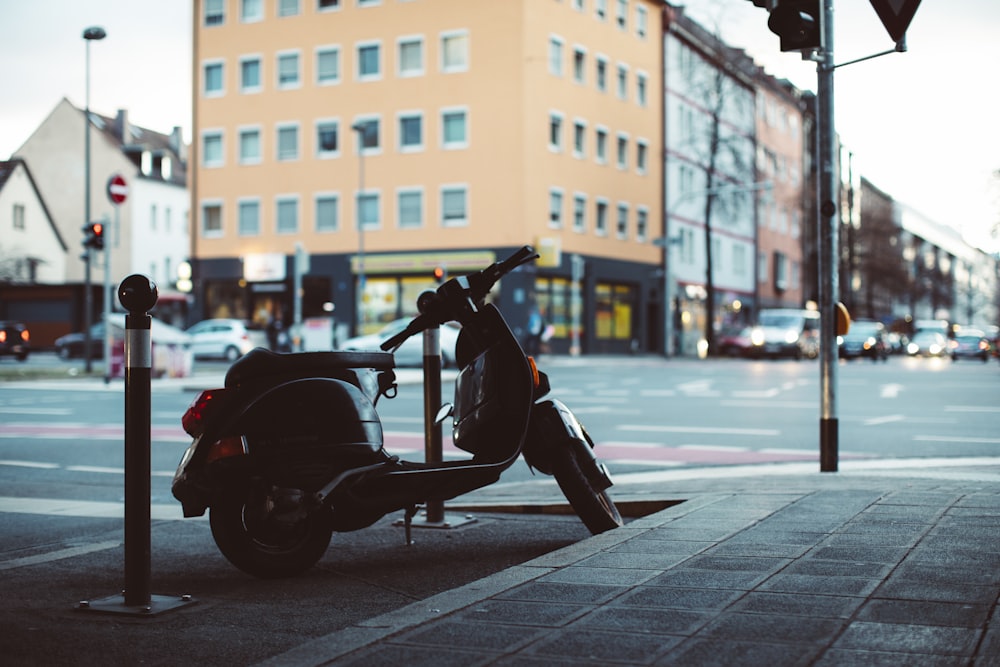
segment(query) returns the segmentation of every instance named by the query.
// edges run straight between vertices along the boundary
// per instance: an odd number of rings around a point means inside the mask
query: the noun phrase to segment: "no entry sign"
[[[119,205],[125,202],[128,194],[128,186],[123,176],[117,173],[111,176],[107,184],[107,193],[110,200],[114,205]]]

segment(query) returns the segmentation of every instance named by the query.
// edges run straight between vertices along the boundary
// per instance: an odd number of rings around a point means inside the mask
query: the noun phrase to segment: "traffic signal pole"
[[[834,110],[834,75],[833,0],[820,0],[821,14],[820,21],[821,43],[817,68],[817,92],[816,105],[818,153],[818,208],[817,212],[819,251],[819,304],[821,316],[820,345],[821,365],[820,472],[834,472],[838,470],[839,448],[837,392],[838,353],[836,335],[836,307],[839,291],[839,248],[837,204],[838,180],[836,167],[837,147]]]

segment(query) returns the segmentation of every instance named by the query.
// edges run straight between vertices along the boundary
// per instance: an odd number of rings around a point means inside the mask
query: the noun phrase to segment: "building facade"
[[[515,327],[523,327],[535,307],[554,328],[553,351],[568,351],[575,340],[586,351],[613,352],[662,346],[661,250],[651,242],[662,234],[661,91],[661,3],[639,0],[613,2],[446,0],[301,1],[196,0],[194,16],[194,133],[191,192],[195,300],[205,317],[229,315],[258,321],[333,316],[341,332],[371,332],[392,319],[414,314],[417,294],[435,284],[434,268],[453,274],[475,269],[527,243],[545,250],[538,265],[508,277],[496,294]]]
[[[39,191],[30,170],[24,160],[15,160],[0,162],[0,283],[21,284],[61,284],[65,279],[68,248],[57,228]]]

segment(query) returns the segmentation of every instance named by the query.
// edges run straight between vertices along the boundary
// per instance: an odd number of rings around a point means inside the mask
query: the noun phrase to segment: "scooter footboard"
[[[553,475],[552,467],[551,452],[560,447],[571,447],[575,449],[582,472],[600,489],[608,488],[611,484],[606,472],[593,453],[593,444],[580,422],[567,406],[557,399],[547,399],[536,404],[533,408],[523,451],[524,457],[529,466],[547,475]]]

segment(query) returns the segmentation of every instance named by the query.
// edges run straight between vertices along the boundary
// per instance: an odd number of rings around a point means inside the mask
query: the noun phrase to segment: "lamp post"
[[[90,138],[90,111],[89,107],[90,97],[90,42],[104,39],[107,33],[101,26],[91,26],[84,30],[82,36],[85,41],[86,48],[85,67],[85,109],[84,122],[85,130],[84,163],[84,187],[85,211],[83,229],[87,228],[91,221]],[[84,260],[85,264],[84,325],[84,348],[85,372],[90,373],[92,369],[91,328],[92,319],[91,266],[92,249],[88,243],[85,247]],[[110,360],[106,359],[104,363],[108,364]]]
[[[365,133],[367,124],[363,122],[352,123],[351,129],[357,134],[357,142],[359,161],[359,188],[356,200],[355,212],[359,238],[358,267],[358,282],[355,331],[356,335],[362,335],[363,313],[363,306],[366,284],[364,234],[364,222],[361,208],[365,185],[364,172],[364,151]]]

